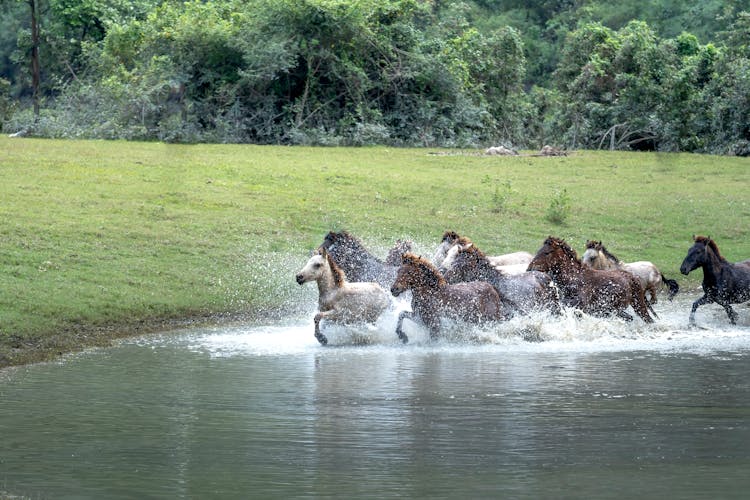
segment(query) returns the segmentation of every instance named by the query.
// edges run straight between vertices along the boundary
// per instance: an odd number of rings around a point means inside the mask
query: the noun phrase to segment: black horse
[[[728,262],[721,254],[717,245],[711,238],[702,236],[694,236],[694,244],[689,250],[680,268],[682,274],[687,275],[698,267],[702,267],[704,276],[702,284],[704,295],[693,303],[690,315],[690,323],[694,324],[696,311],[699,306],[709,303],[717,303],[724,308],[732,324],[736,324],[737,314],[730,305],[740,303],[750,300],[750,260],[743,261],[735,264]]]
[[[395,278],[399,267],[401,255],[411,248],[411,243],[398,241],[389,255],[389,259],[385,262],[374,255],[355,237],[346,231],[338,232],[331,231],[325,237],[319,248],[325,249],[335,262],[345,273],[348,279],[353,282],[376,282],[389,289]],[[388,263],[392,261],[398,261],[393,264]]]

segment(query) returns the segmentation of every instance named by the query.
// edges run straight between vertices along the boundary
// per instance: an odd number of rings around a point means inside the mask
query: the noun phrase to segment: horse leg
[[[404,344],[408,343],[408,337],[404,332],[402,328],[403,321],[406,317],[413,320],[413,313],[409,311],[402,311],[399,315],[396,330],[396,332],[399,338]]]
[[[653,283],[649,283],[647,287],[646,286],[646,291],[650,297],[647,301],[649,304],[651,306],[657,303],[657,293],[655,285]]]
[[[727,303],[720,303],[727,313],[728,316],[732,325],[736,325],[737,317],[738,319],[738,314],[734,311],[729,302],[725,302]]]
[[[699,306],[709,303],[711,303],[714,301],[706,295],[704,295],[693,303],[691,311],[689,318],[689,325],[695,325],[695,313]]]
[[[433,324],[429,325],[429,333],[431,341],[435,341],[438,339],[439,335],[439,321],[437,324]]]
[[[659,317],[657,313],[655,311],[652,306],[652,304],[647,301],[646,302],[647,308],[651,315],[652,314],[655,318],[659,319]]]
[[[325,335],[321,333],[320,328],[320,322],[323,317],[323,313],[319,313],[314,316],[315,330],[315,337],[319,342],[323,346],[327,345],[328,341]]]
[[[645,297],[645,292],[639,281],[635,277],[631,281],[631,298],[632,300],[631,305],[637,314],[647,323],[652,323],[654,322],[653,318],[649,315],[648,307]]]

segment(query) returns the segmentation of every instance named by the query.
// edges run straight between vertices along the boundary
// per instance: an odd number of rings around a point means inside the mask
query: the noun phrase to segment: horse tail
[[[634,275],[630,281],[630,285],[632,302],[631,304],[635,312],[647,323],[652,323],[654,322],[653,318],[649,315],[649,306],[645,298],[645,292],[638,279]]]
[[[676,280],[666,278],[662,273],[661,275],[661,280],[668,286],[669,290],[668,300],[672,301],[674,297],[679,291],[679,285]]]

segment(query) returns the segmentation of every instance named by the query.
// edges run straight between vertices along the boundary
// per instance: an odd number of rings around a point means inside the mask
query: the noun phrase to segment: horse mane
[[[582,263],[578,257],[577,253],[564,239],[550,236],[545,240],[545,245],[555,246],[561,248],[566,256],[579,263]]]
[[[343,271],[328,253],[328,252],[321,248],[320,253],[326,260],[331,270],[334,281],[335,286],[338,288],[342,287],[347,281],[345,272]]]
[[[463,246],[467,246],[471,245],[476,246],[470,238],[463,236],[459,236],[461,237],[457,237],[454,241],[454,244],[457,244]]]
[[[359,239],[348,232],[348,231],[344,230],[339,232],[329,231],[329,232],[324,239],[324,243],[329,240],[331,245],[335,243],[341,243],[346,252],[356,252],[361,253],[377,262],[382,264],[381,260],[370,252],[362,243]]]
[[[694,236],[694,241],[697,243],[701,243],[709,247],[715,253],[719,260],[725,262],[726,260],[721,254],[717,244],[716,244],[714,240],[709,237],[701,236]]]
[[[416,268],[425,276],[433,281],[439,286],[446,285],[447,282],[435,265],[425,258],[422,257],[410,252],[407,252],[402,255],[402,265],[407,265]]]
[[[603,245],[601,241],[597,241],[595,249],[600,251],[610,260],[618,264],[622,263],[621,262],[619,258],[618,258],[613,254]]]
[[[359,240],[348,232],[349,231],[344,230],[339,232],[329,231],[325,238],[327,240],[331,242],[331,243],[342,242],[361,247],[363,246]]]
[[[459,249],[459,253],[462,252],[472,253],[478,256],[480,260],[484,260],[490,263],[485,253],[472,241],[467,237],[462,237],[458,239]]]

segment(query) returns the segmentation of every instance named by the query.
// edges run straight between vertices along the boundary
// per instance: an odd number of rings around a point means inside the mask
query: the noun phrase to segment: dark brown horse
[[[577,308],[588,314],[603,316],[614,314],[626,320],[632,320],[632,316],[624,311],[628,306],[632,306],[635,312],[647,323],[653,322],[646,305],[643,288],[637,278],[628,272],[617,270],[607,271],[595,270],[583,265],[576,252],[564,240],[550,236],[546,239],[527,269],[546,272],[560,289],[564,304]]]
[[[402,262],[395,281],[391,288],[391,292],[395,297],[408,290],[412,290],[411,312],[405,310],[399,315],[396,333],[405,344],[409,340],[402,328],[403,320],[407,318],[424,323],[429,331],[431,338],[435,339],[439,333],[441,319],[445,318],[475,323],[500,320],[508,318],[507,309],[495,288],[487,282],[478,281],[453,284],[448,284],[433,264],[426,259],[411,253],[407,253],[402,256]]]
[[[727,261],[721,254],[717,245],[710,237],[694,236],[694,244],[689,250],[680,268],[682,274],[687,275],[695,269],[702,266],[703,274],[702,287],[704,291],[704,295],[693,303],[689,320],[691,324],[695,324],[695,314],[698,307],[708,303],[717,303],[724,308],[732,324],[736,324],[737,314],[730,305],[750,300],[750,260],[739,262],[734,264]]]
[[[350,280],[356,282],[376,282],[387,288],[393,283],[399,263],[398,259],[394,265],[384,262],[373,254],[355,237],[346,231],[336,232],[331,231],[325,237],[319,248],[325,249],[330,256],[345,273]],[[397,243],[392,252],[396,252],[402,247],[403,242]]]
[[[469,281],[486,281],[493,285],[502,297],[511,302],[517,312],[528,313],[534,310],[547,309],[555,313],[560,313],[559,299],[556,291],[551,285],[551,279],[547,274],[535,271],[528,271],[518,275],[510,275],[495,267],[490,260],[472,241],[465,237],[461,237],[457,241],[445,260],[441,269],[444,277],[450,283]]]

